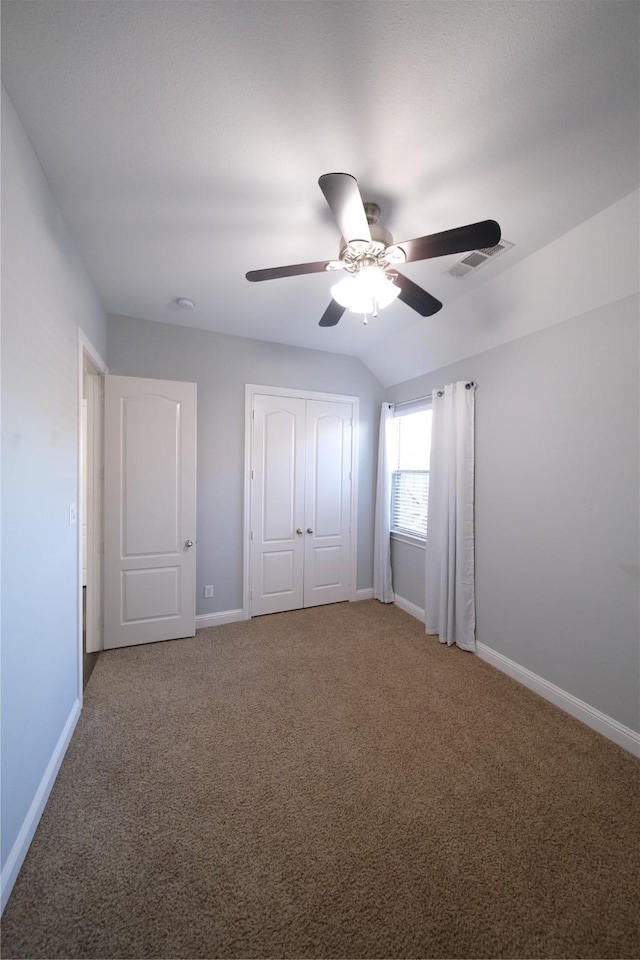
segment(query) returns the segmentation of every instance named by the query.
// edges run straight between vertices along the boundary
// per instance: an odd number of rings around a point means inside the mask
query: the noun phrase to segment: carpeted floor
[[[392,606],[366,601],[276,615],[201,631],[196,638],[101,654],[86,691],[84,712],[3,919],[3,958],[458,957],[635,958],[640,955],[639,761],[473,656],[424,637],[421,624]]]

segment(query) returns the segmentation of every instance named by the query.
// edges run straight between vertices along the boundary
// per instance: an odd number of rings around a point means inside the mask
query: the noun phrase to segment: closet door
[[[295,609],[303,606],[304,548],[305,400],[298,398],[256,394],[254,398],[253,417],[251,497],[251,615],[257,615]]]
[[[350,596],[351,560],[351,490],[352,404],[330,401],[306,400],[306,437],[304,567],[304,607],[349,600]]]
[[[351,594],[352,560],[352,492],[353,402],[255,393],[253,397],[251,429],[250,558],[250,616],[348,600]]]

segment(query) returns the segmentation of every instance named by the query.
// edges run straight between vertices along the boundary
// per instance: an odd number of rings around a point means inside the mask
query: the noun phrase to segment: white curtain
[[[462,649],[475,651],[474,467],[474,385],[458,382],[433,392],[433,413],[426,550],[425,628],[427,634],[438,635],[441,642],[450,645],[455,644]]]
[[[394,599],[392,580],[390,544],[390,526],[393,460],[393,407],[388,403],[382,403],[378,452],[378,463],[374,536],[374,598],[386,603],[391,603]]]

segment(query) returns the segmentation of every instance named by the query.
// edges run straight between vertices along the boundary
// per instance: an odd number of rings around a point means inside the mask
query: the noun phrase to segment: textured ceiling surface
[[[331,278],[323,274],[248,284],[246,270],[337,257],[339,234],[316,182],[323,172],[345,171],[357,176],[363,198],[380,204],[382,221],[399,241],[487,218],[497,219],[514,248],[463,281],[444,275],[459,256],[408,264],[405,273],[448,305],[638,187],[639,98],[638,5],[634,0],[512,0],[422,0],[418,2],[258,0],[141,0],[9,0],[2,7],[2,76],[107,311],[359,356],[415,324],[430,324],[396,301],[367,326],[349,312],[335,329],[316,325],[329,301]],[[175,306],[175,297],[192,297],[197,308],[187,313]]]

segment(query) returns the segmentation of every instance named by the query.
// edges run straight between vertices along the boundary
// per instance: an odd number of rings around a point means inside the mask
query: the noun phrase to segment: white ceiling
[[[399,241],[487,218],[496,219],[515,248],[461,282],[443,274],[459,257],[408,264],[404,272],[444,302],[443,317],[448,304],[634,190],[639,184],[639,3],[614,0],[422,0],[418,2],[270,0],[11,0],[2,7],[2,75],[107,311],[359,356],[414,324],[430,324],[398,301],[367,326],[347,312],[337,327],[323,330],[316,325],[329,301],[330,276],[319,274],[252,284],[243,279],[247,270],[336,257],[339,234],[316,182],[322,173],[342,170],[356,175],[364,199],[379,202],[383,221]],[[197,309],[185,313],[172,302],[179,296],[195,299]]]

